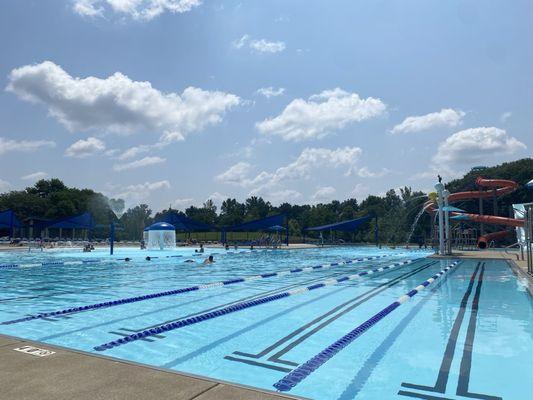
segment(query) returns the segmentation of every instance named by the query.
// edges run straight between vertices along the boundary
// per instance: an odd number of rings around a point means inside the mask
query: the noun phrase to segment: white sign
[[[31,346],[21,346],[23,347],[16,348],[13,350],[40,357],[50,356],[49,355],[55,354],[55,352],[50,350],[42,349]]]

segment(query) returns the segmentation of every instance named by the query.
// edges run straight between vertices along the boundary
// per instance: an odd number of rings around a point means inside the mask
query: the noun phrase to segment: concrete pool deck
[[[471,259],[480,259],[503,260],[507,262],[518,278],[526,287],[531,296],[533,296],[533,276],[527,272],[527,260],[520,260],[520,252],[517,250],[502,251],[490,250],[468,251],[460,251],[454,250],[452,255],[442,256],[435,254],[428,257],[433,258],[448,258]]]
[[[157,399],[188,400],[282,400],[299,398],[213,380],[161,369],[42,343],[0,335],[0,398],[15,400],[143,400]],[[24,346],[31,346],[55,352],[43,357],[14,350]]]

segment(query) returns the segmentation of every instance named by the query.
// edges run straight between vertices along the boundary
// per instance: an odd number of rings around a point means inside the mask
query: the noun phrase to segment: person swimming
[[[195,250],[196,253],[204,253],[204,249],[203,244],[200,244],[200,248]]]
[[[209,264],[211,264],[215,262],[213,256],[214,255],[210,255],[207,259],[205,259],[203,263],[204,265]]]

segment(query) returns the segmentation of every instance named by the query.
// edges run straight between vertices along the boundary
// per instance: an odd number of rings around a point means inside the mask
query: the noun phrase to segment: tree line
[[[305,232],[305,228],[361,217],[370,214],[377,216],[380,240],[384,243],[399,244],[405,243],[411,231],[412,225],[428,196],[407,186],[397,190],[391,189],[382,196],[370,195],[360,201],[354,198],[341,201],[334,200],[327,203],[300,205],[285,203],[275,206],[261,197],[252,196],[241,202],[234,198],[225,199],[219,208],[209,199],[201,206],[191,206],[183,211],[172,210],[198,221],[220,228],[234,225],[281,213],[287,215],[290,236],[301,237]],[[94,232],[96,236],[105,237],[108,233],[106,226],[114,218],[122,228],[117,233],[118,239],[139,240],[144,227],[160,219],[169,209],[153,212],[147,204],[139,204],[124,211],[124,200],[107,197],[90,189],[80,189],[68,187],[59,179],[39,180],[34,185],[23,190],[0,194],[0,210],[12,209],[22,221],[32,217],[48,219],[55,219],[83,213],[89,210],[101,227]],[[528,191],[524,186],[533,176],[533,159],[529,158],[484,169],[470,171],[462,178],[450,181],[446,186],[451,193],[464,190],[475,190],[475,178],[480,175],[489,178],[511,179],[520,183],[520,189],[498,200],[498,215],[509,216],[512,203],[533,201],[533,191]],[[337,238],[348,241],[374,242],[375,223],[367,223],[354,233],[337,233]],[[431,232],[431,221],[429,215],[423,214],[413,232],[413,242],[421,242],[429,239]],[[458,205],[469,212],[478,212],[478,201],[470,201]],[[493,212],[489,206],[484,209]]]

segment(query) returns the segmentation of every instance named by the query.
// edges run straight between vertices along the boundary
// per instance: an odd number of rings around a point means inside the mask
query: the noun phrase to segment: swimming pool
[[[533,357],[533,301],[505,261],[431,260],[425,252],[359,247],[340,247],[317,249],[224,252],[220,249],[207,249],[205,255],[197,255],[190,249],[161,252],[144,252],[133,249],[118,249],[112,259],[103,249],[87,254],[78,250],[23,253],[0,253],[0,333],[39,341],[270,390],[292,373],[302,378],[286,393],[316,399],[385,399],[394,398],[453,399],[524,399],[533,388],[530,376]],[[364,325],[364,332],[325,360],[311,373],[300,373],[308,361],[355,328]],[[363,323],[440,271],[447,272],[374,324]],[[186,259],[202,261],[211,252],[215,256],[216,264],[185,263]],[[208,284],[223,281],[227,284]]]

